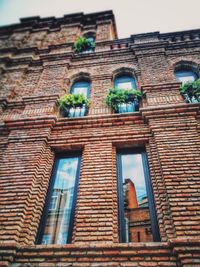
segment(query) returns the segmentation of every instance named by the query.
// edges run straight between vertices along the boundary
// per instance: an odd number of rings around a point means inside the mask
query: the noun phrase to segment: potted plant
[[[142,92],[138,91],[134,89],[128,89],[112,88],[114,89],[110,89],[108,94],[106,98],[106,102],[108,106],[112,107],[117,113],[132,112],[137,111],[139,108],[139,103],[142,97]]]
[[[87,113],[89,105],[89,100],[82,94],[67,94],[61,97],[60,98],[58,102],[59,103],[59,107],[61,111],[64,115],[66,117],[76,117],[85,116]]]
[[[200,79],[197,80],[192,82],[188,82],[184,84],[181,85],[180,90],[181,95],[182,95],[187,103],[196,103],[200,102]]]
[[[91,51],[90,52],[94,50],[95,46],[95,45],[94,41],[91,40],[85,37],[78,37],[78,38],[74,44],[73,48],[76,53],[82,53],[87,51]]]

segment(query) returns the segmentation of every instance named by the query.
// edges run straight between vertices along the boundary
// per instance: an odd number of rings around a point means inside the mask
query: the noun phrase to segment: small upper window
[[[91,42],[95,42],[95,38],[94,35],[90,35],[86,37],[88,41],[89,40]]]
[[[88,33],[83,36],[87,39],[88,42],[89,40],[89,44],[88,48],[83,51],[83,53],[89,53],[94,52],[95,48],[95,34],[92,32]]]
[[[84,98],[89,98],[90,92],[90,83],[86,81],[77,81],[79,82],[75,82],[72,86],[71,91],[72,94],[82,94],[86,97]]]
[[[197,75],[197,74],[190,70],[177,70],[179,71],[175,71],[175,75],[177,80],[182,83],[184,84],[185,83],[194,81],[198,78]]]
[[[136,89],[136,82],[134,78],[130,76],[126,76],[122,75],[124,76],[120,76],[116,78],[114,82],[114,86],[119,89]]]

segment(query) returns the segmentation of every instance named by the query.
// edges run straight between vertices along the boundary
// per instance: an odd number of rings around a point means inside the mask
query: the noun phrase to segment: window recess
[[[47,195],[43,214],[40,226],[38,233],[37,244],[65,244],[71,242],[73,229],[75,209],[76,205],[78,183],[80,168],[80,162],[81,158],[79,154],[74,155],[57,157],[55,162],[51,179]]]
[[[118,216],[119,226],[119,242],[145,242],[160,241],[158,226],[155,209],[151,185],[146,154],[143,150],[137,149],[131,149],[129,150],[122,150],[118,151],[117,156],[118,189],[118,208],[119,212]]]

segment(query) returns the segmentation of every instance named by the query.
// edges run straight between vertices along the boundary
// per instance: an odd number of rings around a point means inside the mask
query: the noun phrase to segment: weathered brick
[[[165,34],[153,33],[134,35],[126,39],[117,39],[116,28],[112,11],[91,14],[76,14],[66,16],[62,19],[49,18],[44,20],[38,17],[22,19],[20,24],[0,28],[1,67],[0,72],[0,226],[0,266],[9,267],[59,267],[63,266],[84,267],[124,267],[147,266],[194,267],[199,265],[200,249],[200,210],[199,203],[200,197],[199,166],[200,158],[200,144],[199,140],[200,126],[199,104],[186,104],[179,92],[180,83],[175,80],[174,71],[177,64],[199,71],[200,58],[199,47],[199,30]],[[157,217],[162,242],[118,244],[118,208],[116,158],[117,148],[126,148],[145,147],[147,154]],[[82,151],[82,158],[72,243],[64,246],[54,245],[34,245],[44,206],[54,159],[57,152]],[[114,77],[119,73],[132,73],[137,79],[137,87],[145,93],[138,113],[114,114],[112,110],[106,106],[105,99],[108,91],[113,85]],[[86,117],[70,119],[61,117],[58,110],[57,100],[65,91],[69,94],[71,86],[75,80],[86,75],[91,80],[90,105],[89,112]],[[82,35],[89,30],[96,32],[96,45],[94,53],[78,55],[73,53],[72,46],[78,35]]]

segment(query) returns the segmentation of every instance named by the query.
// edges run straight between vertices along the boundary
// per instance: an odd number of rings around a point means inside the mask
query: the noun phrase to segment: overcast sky
[[[60,17],[66,14],[80,12],[89,13],[112,9],[115,15],[119,38],[123,38],[128,37],[132,34],[156,31],[165,32],[177,31],[200,28],[200,0],[98,0],[22,0],[0,0],[0,25],[10,24],[19,22],[19,18],[39,15],[42,17],[53,16]]]

